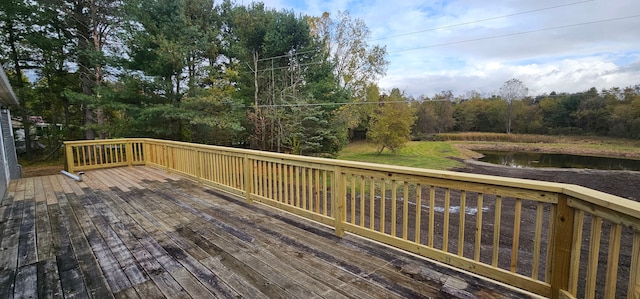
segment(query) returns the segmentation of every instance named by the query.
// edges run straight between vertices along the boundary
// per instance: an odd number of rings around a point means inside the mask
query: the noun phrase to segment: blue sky
[[[353,16],[365,21],[372,33],[369,43],[386,46],[390,64],[386,75],[378,83],[385,90],[398,88],[415,97],[423,95],[430,97],[443,90],[452,90],[455,95],[463,95],[473,90],[488,95],[494,93],[508,79],[517,78],[524,82],[532,95],[555,92],[578,92],[594,87],[598,88],[623,87],[640,84],[640,0],[566,0],[560,1],[540,0],[536,1],[526,0],[451,0],[445,1],[389,0],[331,0],[327,1],[263,0],[267,7],[291,10],[301,14],[319,16],[325,11],[334,14],[340,11],[348,11]]]

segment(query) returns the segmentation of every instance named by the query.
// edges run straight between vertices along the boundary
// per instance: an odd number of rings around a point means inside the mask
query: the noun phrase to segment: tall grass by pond
[[[606,145],[635,146],[640,146],[640,140],[603,137],[599,136],[571,136],[549,135],[523,134],[490,133],[480,132],[464,132],[462,133],[442,133],[434,135],[434,139],[440,141],[471,141],[494,142],[529,143],[565,144],[583,144]]]

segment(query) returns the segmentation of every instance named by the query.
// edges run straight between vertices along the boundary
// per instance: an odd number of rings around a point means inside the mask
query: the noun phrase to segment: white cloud
[[[383,89],[399,88],[414,96],[424,95],[431,96],[437,92],[450,89],[459,95],[473,89],[486,93],[494,92],[506,81],[514,77],[523,81],[533,93],[583,91],[595,86],[599,89],[640,84],[640,23],[640,17],[623,18],[640,14],[640,0],[592,1],[569,0],[561,2],[553,0],[520,1],[502,0],[483,1],[467,0],[432,1],[412,0],[395,1],[381,0],[341,0],[321,1],[269,0],[264,2],[268,7],[292,9],[302,14],[319,15],[324,11],[335,13],[339,10],[347,10],[354,16],[363,19],[371,30],[373,39],[369,42],[387,45],[390,64],[387,76],[381,79],[380,84]],[[446,27],[435,31],[426,29]],[[426,30],[420,33],[396,36]],[[420,48],[409,52],[402,50]],[[391,36],[395,38],[379,39]]]
[[[475,90],[485,94],[491,94],[500,88],[504,82],[512,78],[519,78],[529,89],[531,95],[555,92],[580,92],[595,86],[598,90],[614,87],[624,87],[639,84],[640,72],[640,60],[628,67],[621,67],[603,57],[590,57],[575,59],[567,59],[560,61],[540,64],[510,65],[494,62],[469,66],[461,70],[457,70],[417,73],[407,75],[397,74],[391,74],[383,79],[380,84],[383,89],[400,88],[415,96],[423,95],[430,96],[443,90],[453,90],[455,94],[462,95],[468,91]]]

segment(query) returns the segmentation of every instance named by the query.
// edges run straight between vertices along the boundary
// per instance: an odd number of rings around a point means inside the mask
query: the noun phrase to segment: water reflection
[[[485,155],[479,161],[508,166],[513,167],[538,167],[542,168],[546,167],[567,168],[581,168],[611,170],[625,170],[640,171],[640,160],[600,157],[586,156],[563,154],[531,153],[525,152],[489,151],[477,151]]]

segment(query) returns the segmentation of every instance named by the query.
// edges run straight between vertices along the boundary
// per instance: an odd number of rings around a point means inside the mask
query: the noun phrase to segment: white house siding
[[[17,159],[13,134],[11,126],[11,116],[9,107],[14,107],[18,105],[18,100],[12,89],[8,79],[2,67],[0,65],[0,197],[0,202],[4,196],[10,179],[16,179],[20,177],[20,170]]]

